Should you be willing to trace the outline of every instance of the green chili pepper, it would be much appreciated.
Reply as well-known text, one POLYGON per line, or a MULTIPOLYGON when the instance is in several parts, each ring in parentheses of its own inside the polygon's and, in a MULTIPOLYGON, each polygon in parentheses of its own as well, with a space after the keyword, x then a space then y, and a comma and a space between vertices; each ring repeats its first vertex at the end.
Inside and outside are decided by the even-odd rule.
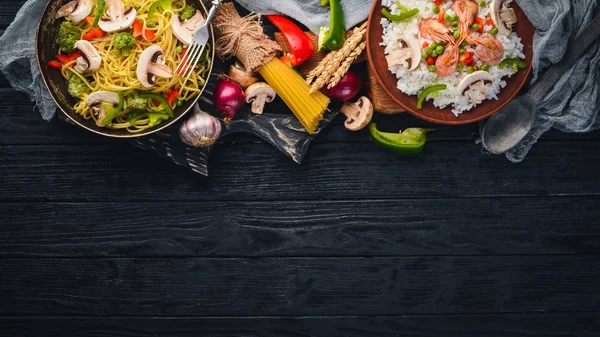
POLYGON ((524 69, 526 68, 526 64, 522 61, 518 59, 505 59, 498 65, 500 69, 504 68, 508 65, 512 67, 514 71, 518 71, 520 69, 524 69))
POLYGON ((323 7, 327 6, 329 4, 329 0, 321 0, 320 2, 320 6, 323 7))
POLYGON ((93 22, 92 27, 96 28, 98 24, 100 19, 104 13, 106 7, 106 3, 105 0, 99 0, 98 4, 98 8, 93 22))
POLYGON ((408 9, 399 2, 397 2, 396 5, 396 7, 400 9, 402 11, 400 12, 408 11, 408 9))
POLYGON ((171 107, 167 102, 164 97, 154 93, 140 93, 140 97, 145 98, 151 100, 155 100, 159 102, 159 107, 161 110, 155 112, 160 112, 164 111, 172 118, 175 116, 171 107))
POLYGON ((119 101, 116 107, 112 104, 108 103, 102 103, 104 111, 106 112, 106 116, 101 120, 102 125, 105 126, 109 125, 116 116, 119 113, 123 110, 124 106, 124 99, 123 95, 119 92, 119 101))
POLYGON ((433 85, 425 88, 421 94, 419 95, 417 103, 417 109, 422 109, 422 105, 426 97, 432 94, 436 96, 439 91, 447 90, 447 85, 445 84, 439 84, 437 85, 433 85))
POLYGON ((128 121, 132 124, 133 124, 142 119, 146 118, 150 119, 149 120, 148 126, 151 127, 156 126, 159 122, 160 121, 164 121, 169 120, 170 116, 168 114, 151 112, 145 111, 147 112, 140 112, 132 114, 129 114, 128 119, 128 121))
POLYGON ((382 8, 382 15, 388 19, 395 22, 399 22, 410 18, 419 13, 419 9, 416 8, 406 11, 400 13, 402 14, 396 15, 391 14, 387 8, 382 8))
POLYGON ((410 154, 416 154, 422 151, 427 140, 426 135, 429 132, 434 130, 422 128, 410 128, 398 133, 388 133, 379 131, 375 123, 371 123, 368 127, 371 140, 383 147, 399 153, 410 154))
POLYGON ((321 27, 318 42, 318 51, 333 51, 342 48, 346 38, 345 19, 343 9, 339 0, 329 0, 330 10, 330 28, 321 27))
POLYGON ((155 11, 159 6, 165 10, 169 10, 172 8, 172 4, 173 0, 159 0, 151 4, 148 10, 148 17, 152 17, 155 11))

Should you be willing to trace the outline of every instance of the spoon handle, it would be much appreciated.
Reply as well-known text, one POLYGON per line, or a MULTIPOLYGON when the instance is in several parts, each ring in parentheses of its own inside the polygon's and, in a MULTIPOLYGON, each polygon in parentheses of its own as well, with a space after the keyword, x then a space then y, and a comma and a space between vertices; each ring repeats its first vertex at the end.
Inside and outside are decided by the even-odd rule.
POLYGON ((589 25, 584 30, 579 36, 569 42, 566 53, 560 62, 550 67, 546 73, 532 88, 527 95, 534 103, 538 103, 546 94, 560 79, 568 70, 572 68, 586 51, 600 35, 600 15, 597 15, 589 25))

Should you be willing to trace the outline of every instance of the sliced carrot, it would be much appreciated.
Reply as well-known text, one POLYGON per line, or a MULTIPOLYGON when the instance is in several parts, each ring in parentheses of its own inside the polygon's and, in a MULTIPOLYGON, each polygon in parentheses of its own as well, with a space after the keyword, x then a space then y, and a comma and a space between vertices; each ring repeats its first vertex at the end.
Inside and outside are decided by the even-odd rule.
POLYGON ((98 37, 103 37, 105 36, 105 32, 102 29, 98 28, 93 28, 88 32, 89 33, 83 34, 82 39, 85 40, 91 40, 98 37))
POLYGON ((142 36, 143 25, 142 25, 141 21, 137 20, 135 20, 132 27, 132 33, 134 38, 138 38, 138 37, 142 36))
POLYGON ((475 20, 475 23, 479 25, 480 28, 476 31, 480 34, 482 34, 484 28, 483 19, 479 17, 478 16, 475 20))
POLYGON ((472 53, 468 52, 465 53, 461 55, 460 54, 459 61, 461 62, 465 62, 467 59, 472 58, 472 53))
POLYGON ((446 13, 445 9, 442 8, 438 16, 438 21, 440 22, 444 22, 445 13, 446 13))
POLYGON ((63 64, 58 61, 54 60, 53 60, 49 62, 48 61, 48 65, 53 68, 61 70, 63 66, 63 64))
POLYGON ((94 18, 89 16, 85 18, 85 21, 91 26, 92 26, 94 22, 94 18))
POLYGON ((428 56, 428 58, 426 60, 427 65, 432 65, 436 63, 436 58, 432 57, 433 56, 428 56))
POLYGON ((179 96, 179 90, 176 88, 168 94, 166 98, 167 103, 170 105, 172 105, 173 101, 179 96))
POLYGON ((81 54, 77 52, 73 52, 73 53, 66 55, 68 54, 61 54, 57 55, 57 59, 63 64, 66 64, 71 62, 74 61, 81 56, 81 54))
POLYGON ((485 21, 486 25, 491 26, 495 26, 494 23, 495 22, 491 19, 489 19, 485 21))
POLYGON ((422 46, 422 48, 427 48, 429 46, 428 42, 424 42, 422 46))
POLYGON ((145 30, 144 32, 144 36, 146 40, 151 41, 153 41, 156 37, 154 32, 150 30, 145 30))
MULTIPOLYGON (((187 48, 183 48, 181 55, 181 59, 180 64, 183 64, 187 62, 187 58, 186 56, 187 52, 187 48)), ((184 69, 182 68, 176 73, 179 75, 183 75, 184 73, 184 69)))
POLYGON ((435 0, 435 5, 439 7, 440 5, 441 7, 441 5, 443 1, 444 0, 435 0))

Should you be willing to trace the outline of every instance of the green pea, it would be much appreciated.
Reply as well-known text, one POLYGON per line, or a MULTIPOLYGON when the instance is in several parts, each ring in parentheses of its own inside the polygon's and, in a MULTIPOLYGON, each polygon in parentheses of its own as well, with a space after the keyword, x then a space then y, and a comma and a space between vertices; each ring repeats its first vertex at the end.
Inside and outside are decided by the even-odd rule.
POLYGON ((431 72, 435 72, 436 70, 436 66, 434 65, 429 65, 428 70, 431 72))
POLYGON ((466 40, 463 40, 460 45, 460 47, 464 47, 468 45, 466 44, 468 44, 466 40))
POLYGON ((459 23, 457 21, 453 21, 451 25, 451 26, 456 28, 457 26, 458 28, 459 23))
POLYGON ((459 54, 461 54, 461 55, 466 53, 466 50, 464 48, 460 48, 459 50, 459 54))
POLYGON ((436 5, 433 9, 433 11, 435 14, 439 14, 440 12, 440 8, 437 6, 436 5))
POLYGON ((490 70, 489 69, 489 65, 487 64, 485 64, 481 66, 481 70, 486 71, 490 70))
POLYGON ((458 63, 457 68, 457 70, 462 70, 464 68, 464 64, 462 63, 458 63))
POLYGON ((447 21, 451 21, 451 16, 449 14, 445 14, 444 16, 444 20, 447 21))
POLYGON ((492 36, 496 36, 498 33, 498 29, 497 27, 493 27, 490 31, 490 33, 492 36))
POLYGON ((486 2, 482 0, 482 1, 479 2, 479 6, 481 7, 485 7, 486 6, 486 2))
POLYGON ((440 55, 444 53, 444 47, 442 46, 437 46, 436 49, 437 54, 440 55))
POLYGON ((133 8, 137 11, 141 10, 140 9, 140 7, 138 6, 133 6, 133 8))
POLYGON ((466 68, 466 72, 469 74, 472 74, 474 70, 472 66, 470 66, 466 68))
POLYGON ((179 54, 181 54, 183 51, 183 47, 181 46, 177 46, 176 48, 176 52, 179 54))
POLYGON ((456 30, 453 32, 453 36, 456 40, 457 39, 460 37, 460 31, 456 30))
POLYGON ((473 66, 473 71, 476 71, 480 69, 476 66, 473 66))
POLYGON ((475 31, 479 30, 481 28, 480 25, 476 24, 473 24, 472 26, 472 30, 475 31))
POLYGON ((432 51, 433 53, 433 47, 431 46, 429 46, 424 49, 424 50, 427 55, 431 55, 432 51))
POLYGON ((452 21, 453 21, 457 22, 459 19, 458 15, 457 14, 453 14, 451 17, 452 21))
POLYGON ((431 54, 432 58, 433 56, 434 58, 438 56, 438 55, 437 51, 434 50, 431 54))
POLYGON ((184 105, 185 103, 185 101, 180 99, 177 101, 177 106, 180 107, 184 105))
POLYGON ((156 24, 158 24, 154 21, 149 21, 147 22, 147 26, 148 28, 152 28, 156 27, 156 24))
POLYGON ((422 58, 425 59, 427 59, 429 55, 424 51, 422 54, 422 58))

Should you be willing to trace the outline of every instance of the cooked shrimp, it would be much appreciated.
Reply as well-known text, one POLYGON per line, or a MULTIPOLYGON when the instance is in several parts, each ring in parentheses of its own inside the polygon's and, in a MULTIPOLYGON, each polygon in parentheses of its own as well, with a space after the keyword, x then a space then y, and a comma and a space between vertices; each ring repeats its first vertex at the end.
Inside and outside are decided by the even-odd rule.
POLYGON ((441 77, 448 76, 455 72, 459 61, 459 45, 455 44, 448 44, 443 54, 437 58, 435 66, 437 75, 441 77))
POLYGON ((477 3, 473 1, 469 0, 458 0, 454 2, 454 10, 458 16, 460 21, 464 26, 469 27, 474 23, 477 17, 479 8, 477 3))
POLYGON ((477 57, 487 64, 492 65, 498 64, 502 60, 504 53, 504 47, 502 43, 496 39, 491 37, 485 37, 476 39, 468 38, 469 43, 476 45, 474 52, 477 57))
POLYGON ((443 41, 449 43, 453 41, 450 35, 451 31, 446 23, 442 23, 435 19, 424 19, 419 25, 419 30, 421 37, 432 40, 435 42, 441 42, 443 41))

